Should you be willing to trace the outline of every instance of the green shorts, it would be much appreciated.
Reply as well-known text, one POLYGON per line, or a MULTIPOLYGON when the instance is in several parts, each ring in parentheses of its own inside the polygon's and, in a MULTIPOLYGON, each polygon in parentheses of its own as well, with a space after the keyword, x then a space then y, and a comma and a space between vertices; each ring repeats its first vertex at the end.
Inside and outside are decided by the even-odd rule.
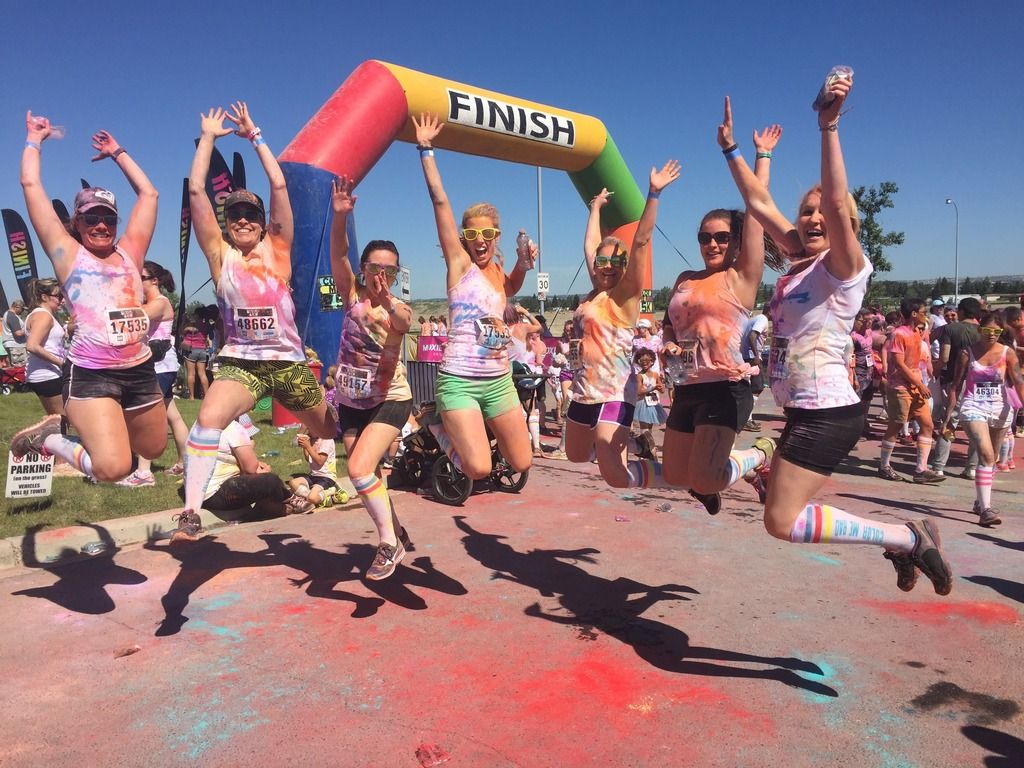
POLYGON ((270 360, 250 360, 227 357, 219 357, 220 366, 214 379, 235 381, 243 385, 257 402, 269 394, 285 408, 294 412, 307 410, 318 406, 324 399, 320 386, 306 362, 270 360))
POLYGON ((467 409, 475 409, 481 412, 485 420, 493 419, 513 409, 521 408, 516 389, 510 373, 495 378, 475 379, 439 372, 435 386, 435 400, 438 413, 467 409))

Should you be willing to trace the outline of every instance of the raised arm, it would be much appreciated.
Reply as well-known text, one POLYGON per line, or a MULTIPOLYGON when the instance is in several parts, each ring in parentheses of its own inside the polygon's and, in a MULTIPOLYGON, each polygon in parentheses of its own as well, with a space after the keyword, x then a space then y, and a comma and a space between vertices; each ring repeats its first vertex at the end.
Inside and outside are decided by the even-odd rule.
POLYGON ((50 135, 51 129, 48 119, 41 117, 34 117, 29 110, 26 115, 26 139, 21 162, 21 182, 30 221, 39 239, 43 249, 53 264, 59 278, 62 282, 67 276, 67 271, 78 246, 77 242, 70 236, 54 210, 51 202, 41 182, 41 146, 50 135))
POLYGON ((346 175, 332 181, 332 198, 333 218, 330 236, 330 250, 331 266, 337 294, 342 297, 348 307, 354 299, 357 287, 354 274, 348 257, 349 243, 347 235, 347 219, 353 210, 357 197, 352 194, 352 182, 346 175))
POLYGON ((830 249, 825 259, 826 268, 835 277, 841 280, 850 280, 864 269, 865 258, 851 219, 848 204, 848 183, 838 133, 838 124, 842 106, 852 87, 852 78, 836 78, 828 88, 835 98, 818 113, 818 122, 822 137, 821 154, 821 176, 822 190, 820 207, 828 232, 830 249))
MULTIPOLYGON (((758 179, 746 163, 734 142, 730 146, 723 147, 734 182, 744 201, 746 212, 756 217, 775 242, 788 253, 795 254, 802 252, 802 246, 796 228, 779 210, 769 192, 767 186, 758 179)), ((723 124, 727 123, 731 126, 731 101, 727 95, 725 102, 723 124)))
POLYGON ((530 239, 527 253, 522 254, 517 250, 517 260, 512 270, 505 277, 505 291, 506 297, 511 297, 517 295, 525 281, 525 275, 534 267, 538 252, 538 246, 530 239))
POLYGON ((649 178, 649 190, 645 206, 637 227, 625 271, 621 280, 611 291, 611 297, 620 306, 630 299, 639 300, 644 278, 647 273, 651 258, 651 240, 655 226, 660 195, 662 191, 680 176, 680 162, 670 159, 660 170, 652 167, 649 178))
POLYGON ((472 264, 469 254, 463 246, 450 203, 444 190, 434 156, 432 142, 440 132, 443 126, 436 115, 421 113, 419 120, 413 117, 422 169, 433 207, 440 244, 448 269, 448 285, 457 282, 472 264))
POLYGON ((288 258, 288 265, 279 264, 279 274, 290 273, 290 252, 294 232, 293 215, 284 175, 276 158, 263 138, 260 131, 251 117, 246 102, 239 101, 231 105, 231 111, 225 114, 225 118, 237 126, 235 133, 251 142, 267 176, 270 189, 270 202, 266 230, 274 248, 275 253, 288 258))
POLYGON ((602 187, 602 191, 592 199, 590 206, 584 241, 584 252, 588 273, 594 285, 595 277, 594 259, 602 238, 600 224, 600 211, 609 201, 610 194, 615 194, 602 187))
POLYGON ((189 196, 192 222, 197 240, 209 263, 211 275, 216 284, 219 280, 224 243, 221 229, 212 206, 206 192, 206 181, 215 140, 232 132, 232 128, 224 126, 225 111, 221 108, 212 108, 206 115, 200 114, 201 122, 200 137, 192 163, 189 179, 189 196))
POLYGON ((110 157, 120 169, 136 194, 137 198, 130 214, 120 243, 126 253, 133 259, 140 270, 152 239, 157 218, 158 192, 141 168, 130 155, 109 132, 102 130, 92 136, 92 147, 98 151, 91 161, 95 162, 110 157))

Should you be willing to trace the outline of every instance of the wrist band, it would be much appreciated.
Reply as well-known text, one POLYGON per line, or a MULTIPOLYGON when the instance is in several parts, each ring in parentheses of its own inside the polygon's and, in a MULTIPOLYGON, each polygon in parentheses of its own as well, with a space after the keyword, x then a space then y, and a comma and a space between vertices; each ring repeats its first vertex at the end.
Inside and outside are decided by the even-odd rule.
POLYGON ((649 190, 647 197, 648 200, 658 200, 661 194, 661 190, 649 190))
POLYGON ((734 143, 727 147, 722 149, 722 153, 728 156, 732 152, 738 149, 739 147, 738 143, 734 143))
POLYGON ((254 148, 257 148, 266 144, 265 140, 261 136, 257 136, 257 137, 251 140, 251 142, 254 148))
POLYGON ((741 157, 741 153, 738 145, 734 144, 727 152, 723 152, 727 160, 733 160, 741 157))
POLYGON ((119 147, 116 151, 111 154, 111 159, 116 161, 117 158, 122 154, 126 152, 126 151, 123 147, 119 147))
POLYGON ((434 152, 432 147, 418 147, 418 150, 421 157, 434 157, 434 152))
POLYGON ((828 131, 831 132, 836 132, 838 127, 838 119, 836 121, 827 125, 823 126, 819 126, 819 130, 822 132, 828 131))
POLYGON ((756 155, 756 159, 772 159, 772 152, 769 151, 765 152, 758 152, 756 155))
POLYGON ((247 138, 251 141, 255 140, 257 137, 261 136, 261 128, 257 127, 250 131, 247 138))
POLYGON ((41 143, 30 140, 26 140, 25 145, 26 148, 33 148, 41 153, 41 143))

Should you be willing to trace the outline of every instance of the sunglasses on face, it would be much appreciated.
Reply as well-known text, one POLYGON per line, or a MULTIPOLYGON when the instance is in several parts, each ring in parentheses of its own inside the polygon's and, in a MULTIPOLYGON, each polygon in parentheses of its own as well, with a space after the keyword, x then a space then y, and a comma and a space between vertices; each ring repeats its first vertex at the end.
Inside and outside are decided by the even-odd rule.
POLYGON ((238 221, 242 219, 252 222, 263 222, 263 216, 257 207, 246 206, 235 206, 225 212, 226 219, 230 221, 238 221))
POLYGON ((718 245, 727 245, 731 239, 731 233, 727 231, 722 231, 713 233, 701 232, 697 235, 698 243, 703 246, 710 244, 713 239, 718 245))
POLYGON ((467 241, 473 241, 481 237, 485 241, 493 241, 501 232, 500 228, 488 227, 486 228, 464 228, 462 231, 462 238, 467 241))
POLYGON ((603 256, 600 255, 595 257, 594 264, 596 268, 601 269, 609 266, 617 268, 625 268, 628 260, 625 255, 603 256))
POLYGON ((980 329, 981 335, 987 338, 992 339, 997 339, 1002 336, 1003 330, 999 328, 992 328, 986 327, 980 329))
POLYGON ((113 227, 117 225, 119 218, 116 214, 90 214, 86 213, 81 215, 81 219, 87 227, 92 227, 97 225, 101 222, 109 227, 113 227))
POLYGON ((388 265, 384 265, 371 262, 368 262, 363 265, 364 270, 371 275, 376 275, 382 273, 386 276, 387 279, 392 280, 397 276, 399 270, 398 267, 388 265))

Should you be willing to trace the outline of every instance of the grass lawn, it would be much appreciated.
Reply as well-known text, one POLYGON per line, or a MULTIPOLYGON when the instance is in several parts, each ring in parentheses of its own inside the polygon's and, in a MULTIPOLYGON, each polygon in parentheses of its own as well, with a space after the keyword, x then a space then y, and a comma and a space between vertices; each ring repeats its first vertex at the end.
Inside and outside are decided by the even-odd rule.
MULTIPOLYGON (((57 528, 72 525, 79 521, 92 522, 171 509, 182 506, 177 490, 181 485, 181 478, 164 474, 163 470, 176 463, 177 457, 173 440, 168 434, 168 445, 162 457, 152 462, 156 486, 137 488, 120 487, 112 484, 94 485, 79 477, 54 477, 51 496, 26 500, 0 499, 0 538, 24 534, 28 527, 39 524, 57 528)), ((271 411, 250 413, 260 432, 253 438, 258 454, 275 451, 280 455, 263 458, 280 477, 285 478, 306 468, 300 449, 294 445, 296 430, 290 429, 279 436, 271 424, 271 411)), ((0 441, 4 446, 0 451, 0 471, 6 485, 8 454, 6 448, 17 431, 41 419, 45 414, 36 396, 31 393, 16 393, 0 398, 0 441)), ((198 411, 200 401, 175 400, 187 425, 191 427, 198 411)), ((345 471, 344 450, 338 443, 338 472, 341 477, 345 471)))

